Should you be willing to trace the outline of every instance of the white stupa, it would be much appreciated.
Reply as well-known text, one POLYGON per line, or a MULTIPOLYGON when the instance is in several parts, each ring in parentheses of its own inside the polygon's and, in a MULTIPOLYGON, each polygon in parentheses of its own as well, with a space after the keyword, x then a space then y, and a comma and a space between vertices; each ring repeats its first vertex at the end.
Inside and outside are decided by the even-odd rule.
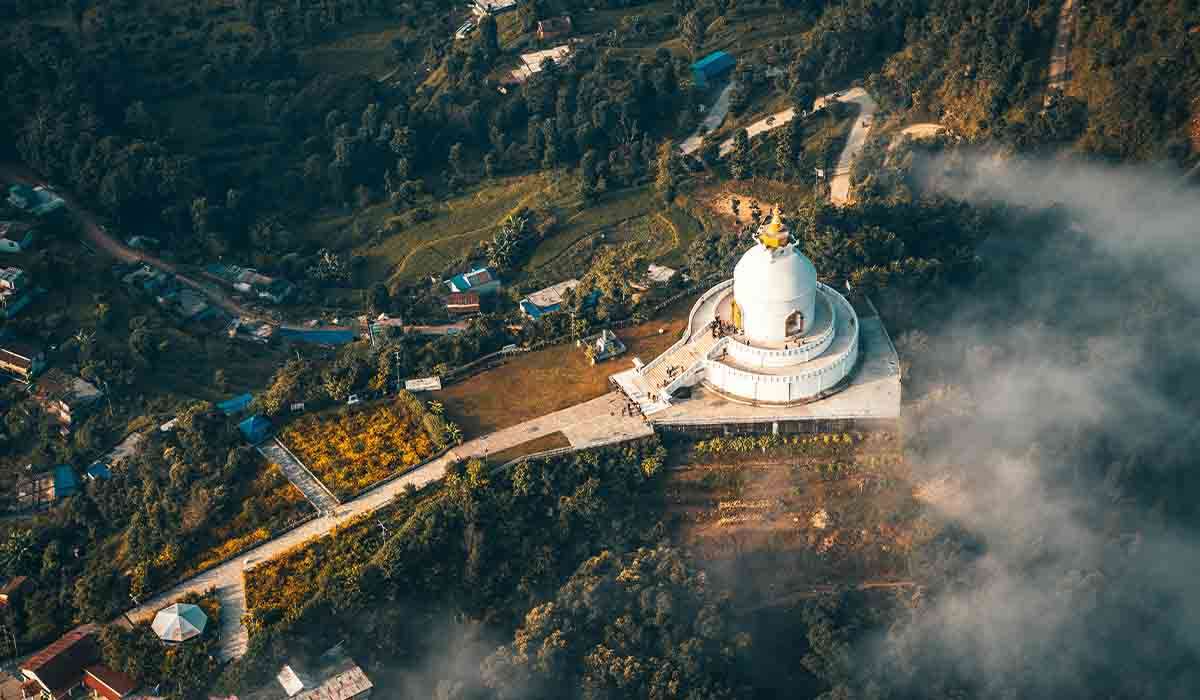
POLYGON ((755 245, 745 252, 735 267, 734 277, 711 288, 694 304, 685 335, 664 354, 645 365, 612 377, 625 392, 640 403, 647 414, 668 407, 681 388, 702 384, 731 401, 756 405, 797 405, 820 399, 844 388, 855 369, 859 352, 859 325, 855 309, 842 295, 818 281, 813 264, 797 249, 777 211, 757 232, 755 245))

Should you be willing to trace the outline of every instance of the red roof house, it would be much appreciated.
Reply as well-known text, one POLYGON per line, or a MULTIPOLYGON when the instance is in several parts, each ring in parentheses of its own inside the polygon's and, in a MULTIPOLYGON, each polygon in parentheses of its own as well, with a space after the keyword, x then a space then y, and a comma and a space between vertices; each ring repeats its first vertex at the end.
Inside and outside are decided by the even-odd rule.
POLYGON ((137 687, 136 682, 128 675, 102 664, 97 664, 87 667, 84 672, 83 684, 93 691, 97 700, 101 698, 108 700, 123 700, 133 693, 137 687))
MULTIPOLYGON (((93 623, 76 628, 29 658, 19 667, 23 676, 36 684, 39 695, 43 700, 58 700, 67 696, 83 682, 84 669, 100 661, 100 649, 97 637, 98 628, 93 623)), ((30 683, 22 688, 28 693, 30 683)))

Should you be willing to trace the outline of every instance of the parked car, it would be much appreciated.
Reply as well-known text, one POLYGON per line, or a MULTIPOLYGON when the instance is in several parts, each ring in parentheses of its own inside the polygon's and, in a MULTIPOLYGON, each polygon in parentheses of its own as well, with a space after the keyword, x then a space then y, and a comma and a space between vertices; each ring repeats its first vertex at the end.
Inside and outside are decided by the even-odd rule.
POLYGON ((361 399, 358 394, 351 394, 347 400, 347 405, 354 405, 360 403, 361 399))

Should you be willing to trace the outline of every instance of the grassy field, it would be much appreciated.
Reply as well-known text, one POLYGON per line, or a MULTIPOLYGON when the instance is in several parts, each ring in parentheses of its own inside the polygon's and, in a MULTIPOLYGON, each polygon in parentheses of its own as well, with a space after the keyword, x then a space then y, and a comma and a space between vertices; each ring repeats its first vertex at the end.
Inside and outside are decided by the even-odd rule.
MULTIPOLYGON (((453 259, 476 243, 493 235, 497 226, 511 213, 522 207, 530 207, 544 203, 548 198, 561 197, 565 185, 551 173, 539 173, 530 175, 502 178, 435 205, 433 219, 409 227, 376 243, 362 244, 353 250, 366 260, 365 277, 373 281, 385 279, 397 282, 409 282, 427 273, 432 269, 441 269, 447 260, 453 259)), ((359 220, 371 231, 384 226, 395 217, 388 204, 380 204, 357 212, 343 213, 314 221, 304 235, 315 240, 336 241, 359 220)))
POLYGON ((487 455, 487 463, 499 466, 518 458, 537 453, 554 449, 569 447, 571 443, 563 432, 556 431, 500 451, 487 455))
POLYGON ((338 212, 313 221, 303 235, 311 239, 331 243, 336 247, 349 247, 366 261, 360 282, 364 285, 380 280, 406 284, 441 268, 478 243, 491 237, 505 218, 521 208, 541 209, 561 222, 547 238, 539 242, 525 266, 508 281, 517 283, 548 284, 585 273, 596 246, 634 242, 648 260, 679 265, 688 245, 701 231, 701 224, 680 209, 664 205, 648 186, 606 193, 589 207, 579 200, 575 175, 558 172, 544 172, 501 178, 433 206, 434 217, 379 240, 354 244, 350 233, 356 225, 367 231, 379 230, 398 217, 386 203, 351 212, 338 212))
POLYGON ((638 357, 647 362, 665 350, 678 339, 686 324, 686 317, 694 300, 687 297, 666 310, 658 319, 616 331, 627 347, 626 354, 614 360, 591 365, 581 350, 570 344, 563 344, 518 356, 503 365, 449 386, 435 397, 444 403, 448 417, 461 426, 467 437, 478 436, 565 408, 609 392, 608 376, 628 368, 632 357, 638 357))

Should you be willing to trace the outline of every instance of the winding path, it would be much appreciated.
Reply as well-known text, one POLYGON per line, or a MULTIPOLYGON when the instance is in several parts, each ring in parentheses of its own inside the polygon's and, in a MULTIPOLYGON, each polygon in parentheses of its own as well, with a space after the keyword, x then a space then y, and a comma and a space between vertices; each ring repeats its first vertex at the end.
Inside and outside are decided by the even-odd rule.
MULTIPOLYGON (((818 98, 814 101, 812 113, 819 111, 831 102, 838 101, 852 102, 860 106, 860 111, 851 129, 830 179, 830 200, 837 205, 849 202, 850 171, 854 161, 863 147, 873 123, 877 104, 863 88, 855 87, 845 91, 832 93, 818 98)), ((757 121, 746 127, 747 134, 751 138, 778 128, 792 121, 796 116, 795 108, 789 108, 757 121)), ((699 147, 699 141, 692 142, 693 136, 688 139, 680 149, 686 155, 699 147)), ((720 144, 720 155, 726 156, 733 148, 733 137, 720 144)))

